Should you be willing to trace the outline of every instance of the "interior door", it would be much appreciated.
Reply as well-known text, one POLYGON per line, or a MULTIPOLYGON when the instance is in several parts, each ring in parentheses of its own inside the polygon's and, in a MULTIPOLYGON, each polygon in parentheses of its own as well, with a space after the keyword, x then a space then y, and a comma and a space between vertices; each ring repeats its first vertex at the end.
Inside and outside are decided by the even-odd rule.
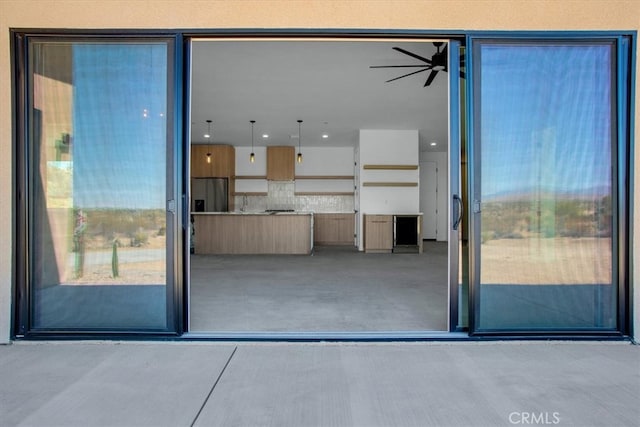
POLYGON ((178 234, 176 211, 176 126, 175 61, 176 43, 172 37, 37 37, 24 37, 26 57, 23 97, 28 113, 21 119, 28 125, 21 154, 21 185, 27 200, 19 208, 24 225, 20 233, 26 256, 19 261, 22 288, 19 293, 20 311, 16 334, 77 331, 125 333, 138 331, 164 333, 177 332, 180 326, 176 300, 175 245, 178 234))
POLYGON ((437 224, 438 206, 437 193, 438 189, 437 174, 437 163, 433 161, 422 161, 420 165, 420 210, 423 214, 423 238, 436 240, 437 234, 437 224))
POLYGON ((586 39, 493 39, 471 38, 472 60, 472 130, 471 159, 473 163, 471 221, 473 237, 472 273, 473 315, 469 323, 473 333, 488 334, 509 331, 536 333, 577 331, 612 332, 620 328, 620 296, 624 281, 624 251, 625 162, 627 130, 623 128, 626 78, 624 40, 612 38, 586 39))

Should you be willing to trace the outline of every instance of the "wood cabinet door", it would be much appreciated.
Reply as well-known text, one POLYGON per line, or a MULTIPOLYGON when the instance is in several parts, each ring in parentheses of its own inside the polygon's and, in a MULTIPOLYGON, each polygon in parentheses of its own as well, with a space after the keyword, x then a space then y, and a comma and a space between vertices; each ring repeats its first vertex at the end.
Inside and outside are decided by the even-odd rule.
POLYGON ((211 150, 211 146, 201 145, 191 145, 191 177, 196 178, 201 178, 212 177, 213 165, 213 154, 211 150), (211 163, 207 163, 207 153, 212 153, 211 159, 211 163))
POLYGON ((390 252, 393 248, 393 217, 390 215, 365 215, 365 251, 370 252, 390 252))
POLYGON ((354 214, 328 213, 320 213, 314 215, 314 243, 318 244, 337 245, 354 245, 354 232, 355 228, 354 221, 354 214))
POLYGON ((232 177, 235 173, 235 151, 234 147, 226 145, 192 145, 191 150, 191 177, 197 178, 210 177, 232 177), (212 156, 207 156, 208 152, 212 156), (206 161, 209 157, 210 162, 206 161))
POLYGON ((294 180, 295 172, 295 148, 290 146, 272 146, 267 148, 267 179, 271 180, 290 181, 294 180))
POLYGON ((235 175, 235 151, 232 146, 224 145, 213 146, 213 165, 212 172, 214 177, 230 177, 235 175))

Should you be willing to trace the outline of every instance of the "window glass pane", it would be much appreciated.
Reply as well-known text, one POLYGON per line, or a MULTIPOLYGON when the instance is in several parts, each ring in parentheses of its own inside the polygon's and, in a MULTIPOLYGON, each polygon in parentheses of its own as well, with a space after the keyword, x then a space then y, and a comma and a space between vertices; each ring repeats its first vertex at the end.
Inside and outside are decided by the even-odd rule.
POLYGON ((549 43, 518 45, 482 43, 474 52, 480 55, 480 92, 481 188, 481 245, 479 329, 592 329, 616 327, 616 287, 613 280, 612 247, 612 196, 613 126, 615 122, 614 76, 612 70, 614 52, 612 44, 579 44, 553 45, 549 43))
POLYGON ((30 133, 28 142, 30 155, 30 275, 32 295, 32 324, 33 328, 144 329, 166 329, 166 222, 165 215, 167 156, 166 114, 167 106, 167 43, 45 43, 34 41, 29 46, 30 74, 30 133))

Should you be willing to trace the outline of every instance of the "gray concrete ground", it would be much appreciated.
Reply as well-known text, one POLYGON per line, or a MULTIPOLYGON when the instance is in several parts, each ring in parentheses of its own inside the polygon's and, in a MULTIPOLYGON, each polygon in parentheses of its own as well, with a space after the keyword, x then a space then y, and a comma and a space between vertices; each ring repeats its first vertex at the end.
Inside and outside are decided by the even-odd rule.
POLYGON ((186 342, 20 342, 0 347, 0 426, 392 426, 495 426, 524 425, 596 426, 640 426, 640 347, 620 342, 371 343, 232 343, 186 342))

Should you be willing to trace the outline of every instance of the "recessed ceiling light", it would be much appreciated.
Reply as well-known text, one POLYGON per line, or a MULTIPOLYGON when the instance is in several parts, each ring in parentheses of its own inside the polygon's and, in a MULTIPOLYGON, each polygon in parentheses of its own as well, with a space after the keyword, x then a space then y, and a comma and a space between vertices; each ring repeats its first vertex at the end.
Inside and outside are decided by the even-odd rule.
POLYGON ((204 138, 209 138, 210 136, 210 134, 206 133, 204 134, 204 138))
POLYGON ((262 138, 266 139, 269 138, 269 135, 267 134, 264 134, 263 133, 262 138))
POLYGON ((433 146, 437 146, 437 142, 433 141, 435 142, 431 142, 430 145, 433 146))
POLYGON ((329 138, 329 135, 327 134, 322 134, 322 138, 325 139, 329 138))

